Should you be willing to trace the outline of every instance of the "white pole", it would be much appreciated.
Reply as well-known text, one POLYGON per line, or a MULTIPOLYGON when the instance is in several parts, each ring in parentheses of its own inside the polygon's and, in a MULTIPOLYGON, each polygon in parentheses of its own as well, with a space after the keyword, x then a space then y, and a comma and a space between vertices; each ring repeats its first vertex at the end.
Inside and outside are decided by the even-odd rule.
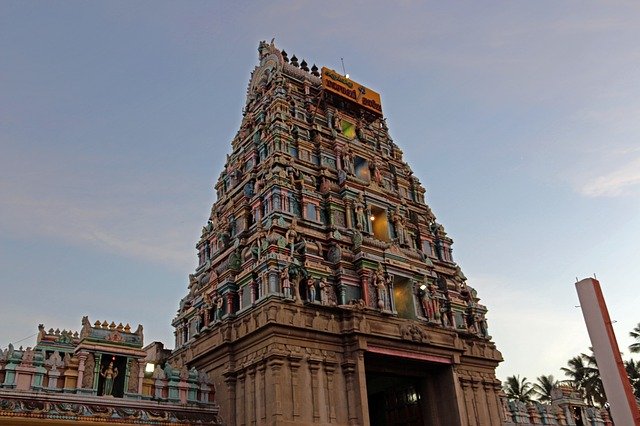
POLYGON ((575 283, 581 307, 596 359, 601 378, 611 410, 611 414, 616 425, 633 425, 640 426, 640 415, 620 353, 610 318, 602 292, 599 281, 591 278, 587 278, 575 283))

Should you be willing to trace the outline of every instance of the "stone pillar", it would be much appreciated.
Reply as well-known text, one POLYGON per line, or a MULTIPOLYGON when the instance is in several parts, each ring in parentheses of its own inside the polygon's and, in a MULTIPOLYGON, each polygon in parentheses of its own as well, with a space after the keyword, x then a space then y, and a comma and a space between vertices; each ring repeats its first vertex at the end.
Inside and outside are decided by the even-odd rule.
POLYGON ((86 358, 87 360, 88 353, 84 351, 80 351, 77 355, 79 362, 78 370, 77 387, 79 389, 81 389, 84 375, 85 364, 86 358))
POLYGON ((256 378, 257 382, 256 397, 256 419, 258 424, 262 424, 266 423, 266 404, 265 381, 266 377, 265 373, 266 369, 266 362, 260 362, 257 366, 257 371, 256 378))
POLYGON ((137 360, 138 364, 138 380, 137 393, 140 395, 144 394, 143 393, 143 386, 144 378, 146 363, 144 359, 145 358, 137 360))
POLYGON ((282 388, 282 382, 281 371, 285 361, 283 356, 277 355, 269 358, 267 364, 269 371, 268 377, 267 379, 268 387, 273 390, 273 393, 267 395, 267 409, 269 413, 268 417, 271 418, 267 420, 271 423, 280 423, 283 419, 283 412, 282 399, 283 395, 282 388))
POLYGON ((299 385, 298 370, 300 366, 302 357, 301 355, 292 354, 287 358, 289 358, 291 377, 292 399, 292 412, 294 421, 300 421, 300 405, 299 396, 300 392, 298 386, 299 385))
POLYGON ((329 423, 335 423, 336 419, 336 413, 335 406, 336 402, 334 396, 334 377, 333 377, 337 364, 335 361, 325 360, 324 365, 324 369, 325 373, 326 381, 325 403, 327 407, 327 417, 329 423))
POLYGON ((246 397, 245 380, 246 376, 244 371, 240 371, 237 375, 237 389, 236 414, 236 423, 238 426, 242 426, 246 425, 246 397))
POLYGON ((246 389, 247 387, 247 414, 246 418, 247 424, 252 425, 256 425, 256 412, 255 408, 256 404, 255 398, 256 394, 256 384, 255 380, 256 376, 256 371, 255 366, 250 366, 247 370, 246 389))
POLYGON ((224 373, 224 380, 227 387, 228 394, 227 407, 227 411, 226 416, 229 416, 226 419, 229 425, 230 426, 236 426, 236 392, 237 378, 235 374, 228 371, 224 373))
POLYGON ((319 386, 318 373, 322 359, 313 357, 308 357, 307 362, 309 367, 311 379, 311 396, 313 421, 316 423, 320 421, 320 415, 319 386))
MULTIPOLYGON (((349 202, 345 203, 345 207, 346 225, 347 229, 354 229, 353 220, 353 212, 352 208, 353 206, 351 201, 347 201, 349 202)), ((366 232, 363 228, 362 232, 366 232)))
POLYGON ((370 271, 364 268, 357 271, 360 277, 361 297, 364 302, 365 306, 369 307, 370 305, 369 295, 370 275, 370 271))

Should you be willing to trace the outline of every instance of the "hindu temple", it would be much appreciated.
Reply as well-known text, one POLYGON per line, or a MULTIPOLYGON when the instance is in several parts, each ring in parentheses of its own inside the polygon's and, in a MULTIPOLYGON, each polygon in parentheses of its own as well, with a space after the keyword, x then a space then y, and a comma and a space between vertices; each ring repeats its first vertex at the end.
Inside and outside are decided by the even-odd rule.
POLYGON ((335 71, 308 62, 277 48, 272 41, 259 43, 259 62, 251 74, 241 123, 215 187, 217 197, 197 245, 199 261, 172 324, 175 329, 175 349, 168 360, 177 368, 195 369, 208 375, 215 386, 221 416, 228 425, 268 424, 273 425, 499 425, 505 420, 495 368, 502 359, 488 332, 485 307, 452 256, 452 240, 425 201, 425 191, 388 131, 380 94, 335 71))
POLYGON ((143 328, 140 324, 134 331, 128 324, 103 321, 90 322, 88 317, 83 317, 81 331, 53 329, 45 330, 43 323, 38 326, 37 344, 33 347, 16 348, 11 345, 0 351, 0 425, 40 425, 63 424, 93 425, 100 424, 121 425, 144 424, 166 425, 223 424, 218 414, 219 408, 214 400, 215 391, 206 373, 184 367, 177 369, 166 361, 171 352, 156 342, 143 347, 143 328))

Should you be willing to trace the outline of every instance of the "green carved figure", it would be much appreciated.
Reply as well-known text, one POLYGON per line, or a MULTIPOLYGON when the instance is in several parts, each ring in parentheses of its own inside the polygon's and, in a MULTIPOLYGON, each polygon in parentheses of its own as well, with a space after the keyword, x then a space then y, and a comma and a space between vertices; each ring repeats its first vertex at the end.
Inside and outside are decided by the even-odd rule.
POLYGON ((104 379, 103 392, 103 396, 111 396, 113 389, 113 383, 115 379, 118 375, 118 368, 113 366, 113 362, 110 362, 107 368, 103 369, 100 374, 104 379))

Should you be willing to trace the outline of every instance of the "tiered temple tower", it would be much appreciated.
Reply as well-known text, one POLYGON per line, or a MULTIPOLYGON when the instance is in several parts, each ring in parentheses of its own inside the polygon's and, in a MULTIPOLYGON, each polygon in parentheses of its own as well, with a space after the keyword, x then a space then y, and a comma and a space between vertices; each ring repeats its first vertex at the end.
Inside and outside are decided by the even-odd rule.
POLYGON ((377 93, 325 67, 321 71, 267 42, 259 43, 259 64, 252 73, 240 129, 232 141, 232 150, 215 187, 218 196, 198 244, 199 266, 189 278, 189 294, 182 299, 174 321, 176 348, 170 361, 175 368, 194 367, 209 374, 216 386, 221 417, 230 425, 266 424, 281 425, 333 424, 498 425, 505 419, 499 396, 500 384, 493 371, 502 359, 488 333, 484 307, 451 255, 452 242, 424 200, 425 191, 389 134, 377 93))

